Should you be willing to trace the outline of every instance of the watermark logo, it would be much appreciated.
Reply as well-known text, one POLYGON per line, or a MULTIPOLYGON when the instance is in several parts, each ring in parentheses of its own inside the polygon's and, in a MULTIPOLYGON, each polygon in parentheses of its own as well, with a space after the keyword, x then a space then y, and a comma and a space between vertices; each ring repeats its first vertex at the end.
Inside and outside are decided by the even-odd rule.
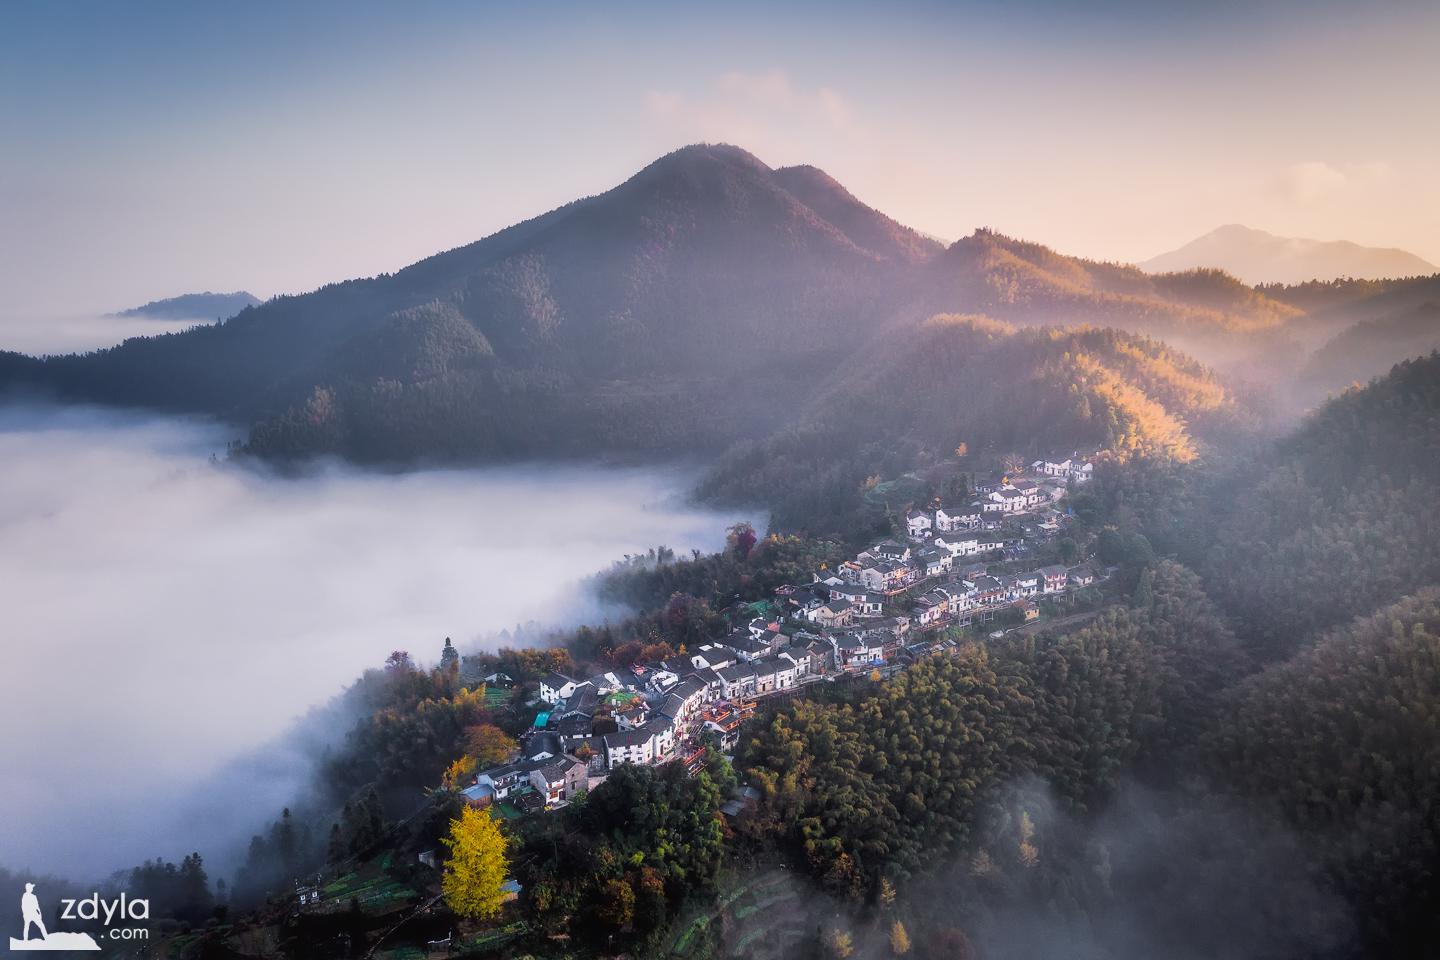
MULTIPOLYGON (((101 939, 128 940, 143 940, 148 938, 148 928, 116 926, 116 921, 149 921, 149 901, 144 899, 130 899, 124 892, 116 899, 106 899, 95 893, 83 899, 62 899, 59 919, 67 921, 100 921, 107 929, 100 934, 101 939)), ((23 928, 21 938, 9 937, 10 951, 99 951, 101 947, 89 932, 48 931, 34 883, 26 883, 20 901, 23 928)))

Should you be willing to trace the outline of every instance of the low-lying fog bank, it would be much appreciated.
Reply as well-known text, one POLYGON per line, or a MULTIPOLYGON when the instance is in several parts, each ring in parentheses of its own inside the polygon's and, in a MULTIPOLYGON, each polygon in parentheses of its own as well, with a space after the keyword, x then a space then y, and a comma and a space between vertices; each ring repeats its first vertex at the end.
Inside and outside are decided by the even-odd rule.
POLYGON ((562 466, 423 471, 385 476, 329 464, 298 480, 219 460, 231 432, 212 423, 74 407, 0 406, 0 627, 6 661, 0 673, 0 863, 44 872, 84 874, 133 865, 147 857, 213 850, 271 819, 305 772, 302 759, 254 749, 281 736, 296 717, 399 648, 433 661, 448 634, 464 651, 475 639, 527 621, 567 624, 603 615, 579 582, 623 555, 664 543, 681 550, 719 547, 731 518, 693 509, 682 501, 687 478, 678 472, 562 466), (243 759, 244 773, 214 777, 243 759))
POLYGON ((83 353, 115 345, 130 337, 155 335, 182 331, 198 325, 213 323, 216 318, 177 320, 148 317, 87 314, 60 316, 0 316, 0 351, 11 351, 36 356, 51 354, 83 353))

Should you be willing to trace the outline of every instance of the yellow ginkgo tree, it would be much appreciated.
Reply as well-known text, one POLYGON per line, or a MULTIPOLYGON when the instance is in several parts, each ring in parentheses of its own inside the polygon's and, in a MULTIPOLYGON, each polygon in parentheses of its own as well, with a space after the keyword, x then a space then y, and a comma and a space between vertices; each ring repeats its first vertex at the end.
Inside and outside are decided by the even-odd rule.
POLYGON ((450 836, 441 840, 452 854, 445 865, 442 886, 445 901, 458 916, 474 919, 488 919, 498 915, 504 900, 503 886, 508 871, 507 840, 496 822, 487 811, 466 807, 459 817, 450 822, 450 836))

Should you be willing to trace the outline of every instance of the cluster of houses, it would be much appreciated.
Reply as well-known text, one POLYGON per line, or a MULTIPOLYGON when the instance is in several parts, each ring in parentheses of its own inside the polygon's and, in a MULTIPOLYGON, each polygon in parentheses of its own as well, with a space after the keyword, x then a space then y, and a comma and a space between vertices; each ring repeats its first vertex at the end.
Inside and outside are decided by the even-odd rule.
MULTIPOLYGON (((953 535, 971 532, 989 532, 1005 528, 1007 520, 1029 513, 1063 498, 1069 485, 1088 482, 1094 473, 1091 461, 1065 459, 1060 461, 1038 460, 1030 467, 1036 479, 1006 476, 977 484, 976 491, 980 498, 956 507, 937 506, 932 510, 913 510, 906 517, 907 534, 911 540, 923 540, 936 535, 953 535)), ((975 543, 964 549, 968 555, 986 552, 984 537, 975 537, 975 543)))
POLYGON ((818 637, 807 644, 781 632, 779 624, 758 619, 725 639, 672 659, 604 672, 585 679, 552 672, 539 682, 539 698, 551 708, 541 712, 523 742, 522 757, 478 774, 475 783, 461 792, 474 803, 511 800, 522 808, 562 805, 602 781, 611 769, 622 764, 656 764, 678 759, 697 765, 708 743, 724 750, 734 749, 742 723, 754 712, 754 699, 823 677, 832 667, 832 649, 818 637))
POLYGON ((1094 469, 1093 462, 1088 458, 1073 456, 1069 458, 1053 460, 1045 459, 1035 461, 1031 465, 1031 470, 1038 475, 1075 483, 1082 483, 1092 479, 1094 469))
POLYGON ((561 805, 592 788, 620 764, 656 764, 678 759, 697 767, 707 744, 733 750, 742 724, 753 712, 756 700, 841 674, 866 672, 902 664, 946 642, 940 628, 988 621, 1007 606, 1020 606, 1028 620, 1039 614, 1034 599, 1088 587, 1097 577, 1089 565, 1051 565, 1015 572, 1015 561, 994 564, 975 559, 1022 548, 1027 539, 1054 537, 1067 521, 1055 504, 1068 484, 1087 481, 1091 464, 1071 459, 1033 463, 1034 480, 1005 477, 976 486, 983 498, 954 509, 941 505, 906 516, 907 543, 884 539, 835 568, 816 571, 810 584, 777 587, 767 615, 753 618, 723 639, 664 661, 633 665, 582 678, 553 673, 539 681, 539 698, 546 706, 523 741, 522 757, 481 773, 463 793, 476 803, 510 800, 523 808, 561 805))
MULTIPOLYGON (((871 634, 884 630, 901 638, 909 629, 943 625, 968 625, 976 613, 985 621, 1006 605, 1021 604, 1028 620, 1039 614, 1031 599, 1088 586, 1097 578, 1091 567, 1051 565, 1020 572, 991 572, 992 566, 975 558, 998 557, 1011 560, 1024 555, 1027 541, 1052 539, 1069 520, 1056 506, 1070 484, 1087 482, 1094 470, 1088 459, 1038 460, 1031 466, 1036 479, 1005 476, 977 484, 978 499, 954 508, 939 503, 928 510, 910 510, 905 519, 908 544, 884 539, 832 571, 817 572, 813 583, 803 588, 785 587, 776 592, 796 616, 828 631, 871 634), (901 614, 887 617, 886 611, 902 593, 914 597, 911 606, 901 614)), ((859 664, 875 662, 873 645, 842 634, 846 647, 836 647, 840 666, 846 666, 853 650, 859 664)))
POLYGON ((803 588, 781 588, 794 617, 832 631, 864 624, 903 633, 908 629, 935 625, 952 616, 976 611, 991 612, 1006 605, 1091 585, 1097 577, 1090 565, 1049 565, 1017 572, 991 572, 995 564, 961 559, 972 554, 953 552, 947 544, 933 541, 916 548, 890 541, 883 541, 803 588), (902 593, 914 596, 907 613, 888 616, 885 609, 902 593), (884 573, 883 583, 875 583, 876 570, 884 573))

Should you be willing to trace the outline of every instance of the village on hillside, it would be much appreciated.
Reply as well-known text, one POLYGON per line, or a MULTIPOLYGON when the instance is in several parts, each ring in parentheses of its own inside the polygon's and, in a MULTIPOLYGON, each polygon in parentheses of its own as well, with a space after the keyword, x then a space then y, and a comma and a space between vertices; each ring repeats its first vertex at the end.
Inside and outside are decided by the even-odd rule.
MULTIPOLYGON (((735 749, 741 728, 763 702, 801 695, 813 684, 864 678, 882 679, 927 654, 957 646, 957 628, 1015 628, 1042 619, 1042 609, 1062 611, 1107 574, 1085 562, 1030 567, 1039 548, 1061 536, 1073 519, 1063 503, 1070 488, 1090 481, 1094 464, 1078 458, 1034 461, 1027 470, 1011 471, 974 485, 974 496, 959 504, 932 503, 927 509, 908 511, 893 538, 883 539, 833 569, 815 570, 810 583, 778 586, 771 598, 727 610, 736 626, 728 636, 665 660, 633 664, 582 678, 553 672, 539 680, 533 726, 521 739, 522 749, 506 763, 479 772, 461 792, 475 806, 497 805, 510 816, 562 806, 598 786, 617 765, 683 762, 692 772, 702 767, 708 747, 727 753, 735 749)), ((504 688, 515 684, 507 675, 495 673, 466 679, 504 688)))

